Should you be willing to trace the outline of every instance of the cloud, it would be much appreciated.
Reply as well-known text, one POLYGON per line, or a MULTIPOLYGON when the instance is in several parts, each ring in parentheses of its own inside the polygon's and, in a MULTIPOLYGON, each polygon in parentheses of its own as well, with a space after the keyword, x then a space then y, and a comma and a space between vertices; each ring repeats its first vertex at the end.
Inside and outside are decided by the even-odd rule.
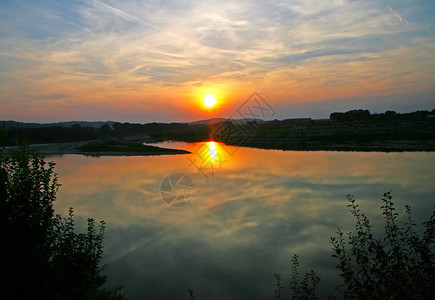
MULTIPOLYGON (((137 99, 152 105, 156 100, 169 105, 176 94, 192 98, 196 92, 195 86, 225 85, 232 90, 244 94, 233 94, 231 102, 243 97, 259 86, 272 102, 287 99, 290 103, 300 101, 324 100, 334 94, 341 98, 361 98, 365 87, 351 91, 346 87, 351 82, 368 82, 378 86, 370 88, 382 96, 388 93, 388 88, 405 83, 409 72, 413 68, 414 80, 421 83, 418 93, 433 92, 426 70, 428 65, 433 71, 434 59, 426 51, 434 46, 433 32, 430 19, 418 17, 427 14, 424 4, 409 6, 404 3, 393 7, 381 1, 310 1, 209 1, 205 3, 194 1, 95 1, 78 1, 72 5, 61 2, 34 3, 26 6, 14 2, 5 4, 1 20, 0 63, 3 67, 0 72, 0 89, 4 95, 0 106, 6 98, 14 99, 17 109, 10 111, 13 116, 24 101, 34 99, 48 110, 54 109, 50 101, 43 98, 43 94, 64 94, 76 104, 77 112, 89 105, 113 105, 112 99, 122 97, 122 105, 133 107, 131 113, 137 110, 137 99), (387 73, 394 68, 399 76, 389 78, 390 83, 383 85, 380 74, 387 73), (324 74, 351 69, 356 72, 345 71, 342 76, 328 76, 324 74), (405 52, 412 52, 407 64, 401 64, 405 52), (294 88, 293 81, 303 82, 300 90, 294 88), (323 78, 311 78, 307 74, 322 74, 323 78), (420 65, 418 61, 426 61, 426 67, 420 65), (318 81, 334 83, 326 86, 318 81), (25 96, 19 91, 27 91, 25 96), (310 95, 303 91, 313 91, 310 95)), ((153 114, 162 117, 171 115, 161 111, 153 114)))
POLYGON ((398 18, 401 23, 404 23, 409 24, 409 22, 407 20, 403 19, 401 15, 390 7, 391 6, 386 5, 388 6, 386 6, 394 16, 398 18))

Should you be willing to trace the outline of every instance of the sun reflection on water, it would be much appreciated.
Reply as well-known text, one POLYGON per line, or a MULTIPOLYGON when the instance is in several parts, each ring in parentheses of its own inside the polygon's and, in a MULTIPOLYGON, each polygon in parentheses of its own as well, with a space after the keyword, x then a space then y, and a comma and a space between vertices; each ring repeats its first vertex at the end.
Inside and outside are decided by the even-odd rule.
POLYGON ((216 160, 217 153, 217 149, 214 141, 210 141, 209 143, 208 141, 209 155, 211 160, 214 161, 216 160))
MULTIPOLYGON (((125 284, 127 290, 138 299, 143 299, 141 291, 155 289, 155 282, 165 286, 165 279, 159 279, 159 273, 142 271, 154 266, 169 274, 174 286, 169 290, 170 298, 181 298, 178 293, 190 284, 188 280, 193 278, 205 286, 210 282, 219 282, 228 286, 242 277, 250 279, 249 285, 263 286, 288 260, 288 253, 303 253, 306 262, 318 263, 319 257, 330 257, 329 237, 333 235, 338 226, 350 230, 354 225, 353 220, 348 216, 344 192, 355 193, 363 202, 364 210, 378 222, 379 195, 387 188, 394 190, 399 207, 404 207, 409 195, 419 195, 422 199, 413 199, 413 205, 420 208, 416 223, 426 217, 432 203, 435 160, 435 153, 385 153, 265 150, 230 146, 214 141, 188 144, 164 144, 159 146, 185 149, 192 153, 187 155, 112 157, 89 157, 70 155, 52 158, 57 162, 56 170, 63 185, 56 203, 56 211, 64 215, 72 205, 77 213, 77 217, 85 220, 90 217, 110 223, 105 242, 105 258, 109 267, 107 275, 117 284, 125 284), (162 182, 169 174, 185 172, 195 184, 195 195, 189 205, 179 209, 173 209, 164 203, 160 196, 162 182), (206 182, 199 171, 203 171, 211 179, 206 182), (251 278, 253 268, 259 275, 251 278), (198 168, 187 162, 188 157, 198 168), (197 265, 194 261, 204 262, 197 265)), ((334 286, 335 261, 324 260, 319 275, 325 278, 323 290, 334 286)), ((268 298, 271 284, 266 286, 257 299, 268 298)), ((219 293, 220 289, 212 287, 201 292, 219 293)), ((229 291, 238 300, 239 287, 229 291)), ((162 288, 157 291, 162 294, 168 291, 162 288)), ((246 293, 244 286, 239 291, 246 293)))

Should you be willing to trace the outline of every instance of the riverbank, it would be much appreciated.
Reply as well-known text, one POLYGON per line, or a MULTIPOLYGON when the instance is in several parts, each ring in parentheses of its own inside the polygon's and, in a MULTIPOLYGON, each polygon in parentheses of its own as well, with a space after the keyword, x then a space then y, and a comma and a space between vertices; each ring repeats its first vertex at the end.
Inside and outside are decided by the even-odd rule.
MULTIPOLYGON (((111 139, 107 140, 98 140, 60 143, 40 144, 30 145, 30 148, 44 155, 52 155, 73 154, 89 156, 146 156, 165 155, 188 154, 191 152, 185 150, 156 147, 157 146, 144 145, 142 140, 134 139, 111 139)), ((5 147, 3 153, 7 154, 19 148, 17 146, 13 146, 11 147, 5 147)))
MULTIPOLYGON (((328 142, 314 139, 310 140, 284 138, 282 137, 260 136, 253 135, 240 137, 236 139, 224 141, 219 139, 214 139, 215 141, 222 142, 228 145, 264 149, 268 149, 288 151, 336 151, 387 152, 418 152, 423 151, 430 152, 435 151, 435 140, 388 140, 368 141, 362 142, 357 140, 328 142)), ((139 150, 133 147, 113 149, 118 145, 107 146, 95 144, 106 140, 87 141, 30 145, 30 148, 44 155, 52 155, 73 154, 89 156, 146 156, 165 155, 188 154, 191 152, 185 150, 165 148, 155 146, 145 145, 139 150)), ((4 147, 3 153, 7 154, 14 150, 18 149, 18 146, 4 147)), ((152 143, 157 142, 157 140, 150 140, 146 143, 152 143)))
POLYGON ((247 138, 246 141, 232 142, 225 142, 229 145, 263 149, 270 149, 288 151, 349 151, 372 152, 431 152, 435 151, 435 140, 393 140, 371 141, 362 142, 358 141, 335 142, 323 143, 322 141, 310 140, 296 140, 274 139, 265 140, 263 139, 247 138))
POLYGON ((236 146, 241 146, 268 149, 313 151, 317 150, 336 151, 369 151, 392 152, 415 151, 435 151, 435 119, 416 121, 412 120, 404 121, 370 121, 345 123, 326 121, 307 121, 300 123, 271 122, 251 127, 228 123, 224 125, 212 135, 213 140, 236 146))

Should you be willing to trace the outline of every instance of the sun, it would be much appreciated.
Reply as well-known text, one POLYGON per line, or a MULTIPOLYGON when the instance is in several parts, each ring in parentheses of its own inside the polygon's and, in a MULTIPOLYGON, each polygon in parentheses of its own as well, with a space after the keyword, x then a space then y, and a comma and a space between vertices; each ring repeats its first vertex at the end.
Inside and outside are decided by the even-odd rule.
POLYGON ((210 108, 214 106, 217 102, 214 96, 209 94, 210 95, 205 96, 204 100, 204 104, 205 106, 210 108))

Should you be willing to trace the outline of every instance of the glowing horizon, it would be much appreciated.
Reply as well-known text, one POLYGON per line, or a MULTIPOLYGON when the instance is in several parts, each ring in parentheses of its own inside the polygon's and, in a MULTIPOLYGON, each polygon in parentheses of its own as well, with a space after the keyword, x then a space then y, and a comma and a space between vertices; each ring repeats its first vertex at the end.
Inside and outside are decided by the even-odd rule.
POLYGON ((256 91, 276 109, 278 119, 294 117, 327 117, 331 112, 362 108, 378 113, 390 109, 400 112, 434 108, 435 89, 435 38, 434 3, 395 1, 349 1, 345 0, 315 1, 238 1, 178 2, 80 0, 73 4, 65 1, 23 2, 7 1, 0 3, 0 120, 36 121, 89 120, 109 120, 139 122, 191 121, 217 117, 229 117, 246 98, 256 91), (208 94, 214 95, 218 102, 211 110, 203 107, 203 97, 208 94))

